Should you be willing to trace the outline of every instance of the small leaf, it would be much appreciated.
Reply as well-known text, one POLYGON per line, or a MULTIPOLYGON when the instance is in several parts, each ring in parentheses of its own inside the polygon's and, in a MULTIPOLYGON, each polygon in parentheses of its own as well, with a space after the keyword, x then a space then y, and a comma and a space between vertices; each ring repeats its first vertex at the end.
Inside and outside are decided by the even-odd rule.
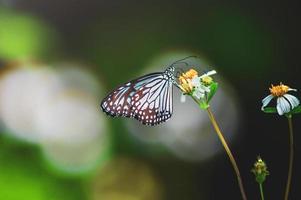
POLYGON ((256 177, 256 181, 260 184, 262 184, 266 179, 266 174, 258 174, 256 177))
POLYGON ((293 114, 297 114, 301 113, 301 106, 300 105, 294 108, 294 109, 284 115, 286 115, 286 117, 291 118, 293 114))
POLYGON ((199 105, 201 109, 206 110, 209 106, 207 102, 203 101, 201 101, 199 105))
POLYGON ((207 103, 209 103, 210 102, 212 98, 215 94, 218 88, 218 83, 214 82, 213 81, 210 85, 210 91, 207 98, 207 103))
POLYGON ((263 112, 268 113, 277 113, 277 109, 274 107, 265 107, 263 110, 263 112))
POLYGON ((301 106, 300 105, 296 107, 289 113, 292 114, 296 114, 301 113, 301 106))

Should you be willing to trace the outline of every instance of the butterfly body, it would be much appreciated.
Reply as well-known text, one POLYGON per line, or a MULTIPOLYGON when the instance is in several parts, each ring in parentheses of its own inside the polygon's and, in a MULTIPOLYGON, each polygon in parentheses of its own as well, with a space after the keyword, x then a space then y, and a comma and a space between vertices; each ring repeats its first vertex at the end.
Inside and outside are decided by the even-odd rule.
POLYGON ((173 111, 172 98, 172 85, 176 83, 174 73, 175 70, 173 66, 169 66, 164 72, 159 72, 148 74, 128 82, 118 87, 110 93, 104 99, 101 103, 101 107, 104 112, 111 116, 115 117, 119 116, 124 117, 135 118, 143 124, 148 125, 157 125, 168 120, 171 116, 173 111))

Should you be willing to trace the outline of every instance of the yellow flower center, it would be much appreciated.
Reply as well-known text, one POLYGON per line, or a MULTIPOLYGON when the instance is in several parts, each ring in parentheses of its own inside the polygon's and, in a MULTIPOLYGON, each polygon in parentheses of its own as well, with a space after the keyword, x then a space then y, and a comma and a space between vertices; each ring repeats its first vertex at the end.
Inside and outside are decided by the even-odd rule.
POLYGON ((254 164, 254 168, 252 170, 255 174, 259 175, 262 174, 269 175, 269 172, 267 171, 267 167, 265 162, 260 158, 258 158, 258 159, 254 164))
POLYGON ((274 96, 279 97, 284 95, 285 94, 289 91, 290 87, 281 83, 280 84, 275 86, 273 85, 272 84, 270 89, 269 87, 270 93, 274 96))
POLYGON ((201 79, 201 81, 206 85, 210 85, 212 83, 213 79, 209 76, 206 76, 201 79))
POLYGON ((191 79, 197 76, 198 76, 198 72, 196 70, 192 69, 188 70, 185 74, 185 76, 189 79, 191 79))
POLYGON ((258 174, 262 174, 261 173, 266 171, 266 165, 262 160, 258 160, 255 164, 255 169, 258 174))
POLYGON ((184 93, 188 94, 192 92, 193 88, 191 81, 193 78, 198 76, 198 72, 196 70, 192 69, 188 70, 187 72, 183 73, 182 74, 179 78, 180 87, 184 93))

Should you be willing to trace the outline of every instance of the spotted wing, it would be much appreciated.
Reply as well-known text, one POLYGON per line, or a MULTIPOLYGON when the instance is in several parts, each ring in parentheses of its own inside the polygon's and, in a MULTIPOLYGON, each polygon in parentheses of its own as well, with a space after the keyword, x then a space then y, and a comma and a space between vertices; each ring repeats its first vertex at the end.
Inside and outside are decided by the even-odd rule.
POLYGON ((112 92, 102 101, 101 106, 104 112, 112 116, 117 116, 130 117, 134 118, 138 120, 142 123, 148 125, 156 125, 166 121, 171 117, 172 113, 172 82, 162 73, 152 73, 131 81, 119 87, 112 92))

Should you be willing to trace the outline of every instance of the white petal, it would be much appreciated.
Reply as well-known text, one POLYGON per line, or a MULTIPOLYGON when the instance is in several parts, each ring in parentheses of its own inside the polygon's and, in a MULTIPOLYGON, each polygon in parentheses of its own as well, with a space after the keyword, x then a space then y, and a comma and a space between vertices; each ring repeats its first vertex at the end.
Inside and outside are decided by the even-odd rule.
POLYGON ((191 84, 196 87, 200 86, 201 84, 201 78, 199 77, 195 77, 191 80, 191 84))
POLYGON ((198 90, 203 93, 206 92, 210 92, 210 88, 205 86, 202 84, 200 84, 197 88, 196 86, 196 90, 198 90))
POLYGON ((288 91, 297 91, 297 89, 289 88, 288 91))
POLYGON ((204 86, 204 90, 209 93, 210 91, 210 87, 208 87, 204 86))
POLYGON ((196 90, 193 92, 193 96, 194 96, 199 99, 204 98, 204 95, 206 95, 202 92, 198 90, 196 90))
POLYGON ((209 76, 213 75, 217 73, 215 70, 212 70, 206 73, 199 77, 202 78, 208 76, 209 76))
POLYGON ((203 88, 201 84, 200 86, 196 87, 195 86, 195 91, 198 91, 203 93, 204 91, 205 93, 204 86, 203 88))
POLYGON ((181 97, 180 101, 183 103, 186 101, 186 95, 182 94, 181 97))
POLYGON ((292 107, 292 109, 296 107, 300 104, 300 101, 294 96, 289 94, 285 94, 284 97, 288 100, 292 107))
POLYGON ((271 95, 269 95, 262 100, 262 106, 261 108, 263 111, 264 107, 266 107, 273 98, 275 96, 271 95))
MULTIPOLYGON (((195 92, 203 93, 203 95, 206 91, 206 87, 202 85, 198 86, 200 87, 195 87, 195 91, 194 89, 195 92)), ((209 89, 209 91, 210 91, 210 90, 209 89)))
POLYGON ((277 110, 279 115, 283 115, 284 113, 288 113, 290 110, 290 105, 288 101, 283 97, 279 97, 277 100, 277 110))

